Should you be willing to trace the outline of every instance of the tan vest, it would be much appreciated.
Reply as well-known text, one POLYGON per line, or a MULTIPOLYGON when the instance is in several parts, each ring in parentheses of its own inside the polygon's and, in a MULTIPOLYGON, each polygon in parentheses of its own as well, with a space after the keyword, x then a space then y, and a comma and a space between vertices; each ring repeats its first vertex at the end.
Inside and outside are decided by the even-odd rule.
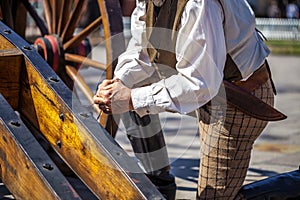
MULTIPOLYGON (((149 56, 151 62, 162 64, 175 68, 177 62, 175 52, 175 48, 178 28, 179 30, 180 20, 186 4, 188 0, 167 0, 160 9, 158 16, 157 17, 155 9, 159 9, 150 1, 147 5, 146 21, 147 31, 147 36, 149 40, 148 51, 149 56)), ((224 70, 224 80, 235 81, 243 79, 238 68, 228 53, 224 70)))

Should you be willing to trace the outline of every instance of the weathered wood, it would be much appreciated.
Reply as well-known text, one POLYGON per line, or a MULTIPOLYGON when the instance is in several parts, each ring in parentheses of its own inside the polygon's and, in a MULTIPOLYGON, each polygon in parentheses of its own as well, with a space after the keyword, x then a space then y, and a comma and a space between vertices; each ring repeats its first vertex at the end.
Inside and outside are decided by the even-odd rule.
MULTIPOLYGON (((111 159, 109 154, 106 154, 99 140, 104 139, 102 142, 107 142, 111 145, 117 146, 106 138, 101 138, 105 133, 101 128, 93 127, 98 133, 103 134, 95 138, 80 122, 79 117, 84 118, 91 118, 87 112, 77 116, 71 112, 71 108, 63 100, 64 96, 69 95, 67 93, 60 96, 51 88, 47 82, 26 59, 26 72, 28 80, 22 78, 22 86, 20 106, 20 112, 37 127, 44 135, 55 149, 98 197, 106 199, 141 199, 143 198, 136 190, 133 184, 127 179, 123 170, 111 159), (34 109, 29 109, 30 105, 34 109), (32 121, 35 117, 36 121, 32 121)), ((118 148, 115 148, 115 156, 122 154, 118 148)), ((62 82, 58 81, 56 85, 62 85, 62 82)), ((67 88, 60 87, 60 90, 67 90, 67 88)))
MULTIPOLYGON (((125 41, 123 31, 123 27, 122 14, 119 0, 97 0, 94 7, 100 10, 100 16, 81 32, 77 36, 75 33, 78 23, 88 1, 80 0, 70 0, 66 1, 56 0, 42 0, 44 13, 45 23, 41 20, 42 16, 38 16, 34 9, 28 2, 28 0, 21 0, 12 2, 22 2, 33 19, 39 28, 42 36, 49 34, 54 34, 58 36, 63 46, 68 53, 72 53, 71 49, 77 45, 80 41, 102 23, 102 27, 104 34, 104 42, 106 49, 106 64, 98 63, 88 58, 82 57, 75 57, 70 54, 66 54, 65 58, 62 54, 59 72, 56 69, 56 71, 64 82, 71 88, 71 81, 65 72, 64 65, 65 61, 75 60, 75 64, 77 62, 81 63, 85 58, 85 63, 92 62, 91 66, 106 70, 107 79, 112 79, 114 67, 116 65, 118 56, 125 50, 125 41)), ((21 4, 12 5, 10 0, 2 0, 0 3, 5 10, 4 14, 4 19, 8 25, 10 23, 14 30, 24 29, 26 24, 25 21, 26 18, 17 16, 18 20, 9 20, 13 18, 11 11, 12 6, 20 14, 27 14, 24 11, 24 6, 21 4), (23 26, 16 26, 18 21, 23 26)), ((116 133, 118 121, 105 113, 101 115, 100 124, 114 136, 116 133)), ((49 54, 51 54, 53 49, 49 48, 49 54)))
MULTIPOLYGON (((1 35, 0 36, 0 48, 3 52, 3 50, 7 50, 11 51, 12 49, 16 49, 16 48, 13 44, 8 41, 1 35)), ((7 27, 7 28, 2 30, 4 35, 9 34, 7 35, 11 34, 12 30, 7 27)))
POLYGON ((91 90, 86 83, 87 82, 84 82, 83 78, 73 66, 68 66, 67 64, 66 69, 66 71, 69 76, 82 92, 83 94, 86 98, 90 105, 92 105, 93 109, 97 112, 95 113, 102 115, 100 114, 104 111, 100 110, 99 105, 95 104, 94 105, 93 98, 93 94, 91 90))
POLYGON ((148 180, 137 165, 126 153, 86 110, 80 105, 75 97, 72 98, 72 93, 47 64, 25 41, 13 32, 4 35, 3 30, 8 28, 2 23, 0 23, 0 34, 15 45, 23 54, 25 59, 20 78, 20 84, 19 111, 21 115, 41 132, 57 152, 70 167, 94 193, 98 198, 105 199, 163 199, 162 195, 158 192, 154 185, 148 180))
MULTIPOLYGON (((0 92, 6 99, 14 109, 17 109, 18 105, 20 86, 19 79, 23 60, 23 56, 19 50, 15 48, 11 48, 13 49, 8 49, 0 50, 0 67, 1 65, 0 74, 0 92)), ((1 42, 4 38, 0 36, 0 40, 1 42)))
POLYGON ((0 160, 1 178, 6 186, 13 194, 16 199, 32 200, 33 199, 81 199, 53 162, 21 120, 0 93, 0 131, 1 135, 0 146, 0 160))

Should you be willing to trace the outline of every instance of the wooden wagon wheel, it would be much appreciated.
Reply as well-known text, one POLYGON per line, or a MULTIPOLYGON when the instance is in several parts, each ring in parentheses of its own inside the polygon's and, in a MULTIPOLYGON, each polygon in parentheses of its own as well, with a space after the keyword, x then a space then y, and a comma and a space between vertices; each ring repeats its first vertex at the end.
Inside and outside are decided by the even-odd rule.
POLYGON ((113 71, 117 56, 125 50, 125 46, 124 37, 122 33, 123 29, 122 16, 119 0, 95 0, 95 5, 98 6, 99 15, 78 33, 75 35, 76 28, 78 27, 78 23, 86 7, 88 1, 84 0, 42 0, 45 20, 42 20, 28 0, 1 0, 3 20, 14 29, 21 26, 16 25, 17 22, 23 21, 23 27, 26 22, 24 19, 24 11, 23 6, 32 17, 41 32, 41 36, 36 39, 34 43, 41 54, 53 69, 68 86, 72 89, 74 82, 75 82, 88 101, 100 115, 100 124, 104 127, 114 136, 117 128, 116 118, 101 112, 98 106, 93 104, 92 96, 94 92, 90 89, 82 77, 78 74, 75 66, 80 65, 86 65, 106 71, 106 78, 112 79, 113 71), (91 59, 86 53, 80 54, 78 50, 79 46, 85 51, 91 47, 82 44, 84 40, 100 26, 103 31, 103 39, 105 44, 106 62, 101 62, 91 59))

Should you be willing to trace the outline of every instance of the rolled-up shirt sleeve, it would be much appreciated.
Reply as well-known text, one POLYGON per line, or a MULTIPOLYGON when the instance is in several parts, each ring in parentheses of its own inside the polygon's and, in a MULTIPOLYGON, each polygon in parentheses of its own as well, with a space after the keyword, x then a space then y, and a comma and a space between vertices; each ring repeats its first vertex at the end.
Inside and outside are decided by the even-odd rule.
POLYGON ((137 113, 141 116, 149 113, 154 114, 165 111, 184 113, 188 113, 200 107, 212 99, 218 92, 223 79, 223 70, 226 58, 226 48, 223 27, 223 18, 222 9, 216 0, 209 1, 193 0, 188 2, 183 14, 176 44, 176 55, 177 61, 176 69, 179 73, 145 87, 137 88, 133 89, 131 93, 133 105, 137 113))
POLYGON ((146 27, 145 21, 141 20, 141 19, 145 13, 146 1, 137 1, 137 5, 131 17, 131 31, 132 37, 129 42, 129 43, 125 52, 119 56, 117 65, 114 73, 115 77, 121 80, 127 87, 132 88, 136 84, 152 76, 155 71, 150 62, 149 57, 147 54, 146 44, 143 44, 146 42, 144 38, 146 27))

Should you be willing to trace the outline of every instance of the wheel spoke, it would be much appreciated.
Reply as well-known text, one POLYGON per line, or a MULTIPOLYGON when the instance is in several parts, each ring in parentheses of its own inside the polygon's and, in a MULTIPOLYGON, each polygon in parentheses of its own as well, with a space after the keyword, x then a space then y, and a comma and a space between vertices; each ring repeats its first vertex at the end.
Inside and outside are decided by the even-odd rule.
POLYGON ((81 14, 82 9, 84 2, 84 0, 77 0, 75 3, 75 5, 70 17, 69 18, 67 23, 62 33, 62 41, 64 42, 72 37, 76 27, 81 14))
POLYGON ((58 17, 57 13, 59 13, 58 8, 58 2, 55 0, 51 0, 52 10, 52 31, 53 33, 57 33, 57 23, 58 25, 57 20, 58 22, 57 17, 58 17))
POLYGON ((93 93, 89 87, 86 83, 81 75, 77 73, 77 71, 74 67, 67 65, 66 66, 66 71, 68 75, 74 82, 78 87, 88 101, 91 106, 92 104, 94 109, 98 114, 102 112, 97 104, 94 104, 93 99, 93 93))
POLYGON ((57 34, 60 36, 61 36, 63 27, 66 25, 69 14, 71 9, 71 4, 72 6, 73 1, 69 0, 70 1, 62 0, 61 1, 61 5, 62 9, 60 11, 58 22, 57 34))
POLYGON ((2 13, 4 21, 4 23, 8 25, 10 28, 14 29, 14 25, 13 18, 11 10, 12 6, 12 1, 6 0, 2 0, 2 2, 0 2, 0 3, 2 7, 1 10, 2 8, 2 13))
POLYGON ((68 12, 64 12, 65 2, 65 0, 61 0, 61 5, 62 9, 60 10, 58 22, 57 33, 59 36, 61 32, 62 22, 63 24, 63 19, 65 15, 62 13, 66 13, 68 12))
POLYGON ((51 21, 52 19, 52 14, 50 2, 49 0, 44 0, 42 1, 45 15, 45 18, 49 34, 53 33, 51 21))
POLYGON ((43 21, 38 14, 31 4, 26 0, 22 0, 22 2, 25 7, 35 22, 41 32, 42 37, 43 36, 48 34, 48 31, 46 26, 45 25, 43 21))
POLYGON ((87 36, 99 27, 102 21, 102 17, 100 16, 95 20, 88 26, 78 34, 75 36, 74 36, 68 41, 63 45, 63 49, 66 51, 70 49, 74 48, 79 45, 79 44, 83 39, 87 38, 87 36))
POLYGON ((106 70, 106 65, 97 61, 91 59, 86 57, 75 54, 65 53, 65 60, 68 61, 82 64, 88 66, 103 70, 106 70))

